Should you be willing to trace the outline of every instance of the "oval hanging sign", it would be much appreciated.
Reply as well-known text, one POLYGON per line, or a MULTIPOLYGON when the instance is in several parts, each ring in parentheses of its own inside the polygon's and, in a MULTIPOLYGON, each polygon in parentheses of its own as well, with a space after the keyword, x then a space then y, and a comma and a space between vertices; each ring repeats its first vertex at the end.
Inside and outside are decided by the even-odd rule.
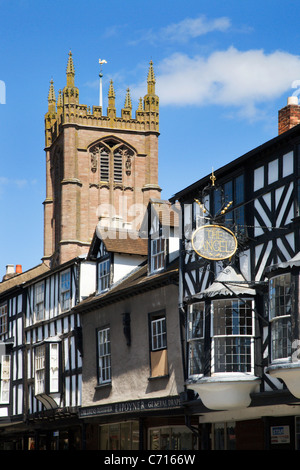
POLYGON ((237 247, 237 240, 234 234, 228 229, 224 227, 216 225, 204 225, 195 230, 192 237, 192 245, 195 252, 201 257, 212 260, 223 260, 232 257, 236 251, 237 247))

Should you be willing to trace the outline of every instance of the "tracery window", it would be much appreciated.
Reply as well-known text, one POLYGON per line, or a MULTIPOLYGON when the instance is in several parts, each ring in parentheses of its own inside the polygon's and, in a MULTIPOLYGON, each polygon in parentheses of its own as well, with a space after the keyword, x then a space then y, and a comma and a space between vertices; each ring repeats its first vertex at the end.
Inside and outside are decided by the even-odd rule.
POLYGON ((126 146, 125 144, 114 139, 108 139, 94 146, 90 149, 91 159, 91 170, 96 173, 99 164, 99 176, 101 182, 123 183, 125 175, 131 175, 132 158, 134 154, 133 150, 126 146))

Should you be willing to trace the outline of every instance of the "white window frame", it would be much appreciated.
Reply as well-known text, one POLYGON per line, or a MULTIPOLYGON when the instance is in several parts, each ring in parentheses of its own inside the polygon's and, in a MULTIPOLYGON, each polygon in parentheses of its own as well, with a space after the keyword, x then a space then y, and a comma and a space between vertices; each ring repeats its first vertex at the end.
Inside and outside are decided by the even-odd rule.
POLYGON ((49 362, 50 360, 49 369, 49 392, 51 393, 55 393, 59 392, 59 344, 57 343, 52 343, 50 344, 49 345, 49 362))
POLYGON ((110 332, 110 328, 106 327, 98 330, 97 336, 98 344, 98 380, 99 384, 104 384, 111 383, 111 351, 110 332))
POLYGON ((10 399, 10 368, 11 360, 10 355, 2 355, 1 360, 1 372, 0 393, 0 403, 3 404, 9 403, 10 399))
POLYGON ((211 351, 212 361, 211 368, 213 374, 249 374, 254 375, 254 349, 255 327, 254 318, 253 299, 235 299, 227 299, 213 300, 211 305, 212 307, 212 336, 211 351), (232 312, 236 310, 239 316, 230 316, 232 323, 230 324, 225 320, 230 317, 225 317, 226 311, 224 313, 224 320, 223 325, 219 323, 220 331, 215 331, 216 323, 215 319, 216 315, 220 315, 220 311, 217 306, 218 303, 223 304, 226 310, 226 304, 231 305, 232 312), (240 307, 245 307, 245 301, 250 315, 245 318, 250 319, 250 325, 245 326, 241 321, 244 317, 240 315, 240 307), (224 371, 218 364, 218 357, 226 357, 224 371), (235 346, 238 342, 236 353, 233 352, 235 346), (230 369, 244 369, 245 366, 247 370, 227 370, 230 369), (247 348, 247 353, 243 352, 243 348, 247 348), (238 310, 234 307, 237 303, 239 307, 238 310), (244 332, 251 329, 251 334, 244 332), (233 330, 237 330, 232 333, 228 333, 233 330), (228 359, 232 358, 232 363, 228 359), (225 351, 229 351, 228 355, 225 351), (246 360, 250 357, 250 361, 246 360), (238 360, 236 358, 240 356, 238 360))
POLYGON ((280 301, 280 307, 276 301, 279 297, 278 295, 274 295, 276 290, 276 286, 272 287, 272 283, 284 278, 288 281, 284 285, 291 287, 291 273, 285 273, 274 277, 269 280, 269 318, 271 329, 271 362, 280 362, 288 360, 291 356, 292 352, 292 342, 288 335, 289 328, 291 327, 292 303, 292 294, 290 291, 289 296, 286 292, 280 297, 284 299, 284 302, 280 301), (282 332, 284 328, 284 324, 286 324, 285 329, 285 335, 274 339, 274 332, 277 327, 279 332, 279 328, 282 332), (290 304, 288 307, 285 299, 289 297, 290 304), (285 349, 287 353, 278 355, 279 351, 283 352, 285 349), (286 341, 286 346, 282 345, 282 341, 286 341), (281 345, 279 349, 279 341, 281 342, 281 345), (274 352, 276 349, 276 357, 274 352))
POLYGON ((0 335, 7 333, 8 329, 8 309, 6 301, 5 303, 0 304, 0 335))
POLYGON ((35 358, 34 356, 35 366, 34 368, 35 372, 35 396, 46 393, 46 349, 45 345, 42 345, 35 348, 35 358))
POLYGON ((165 259, 166 241, 164 238, 160 237, 159 238, 151 239, 151 272, 156 272, 161 270, 164 269, 165 265, 165 259))
POLYGON ((109 289, 110 283, 110 261, 111 260, 107 259, 106 260, 100 261, 97 268, 98 272, 98 292, 100 293, 105 291, 109 289))
POLYGON ((44 281, 42 281, 34 286, 34 305, 35 305, 34 309, 35 315, 35 321, 39 321, 44 320, 45 310, 44 302, 45 298, 45 286, 44 281))
POLYGON ((151 351, 155 351, 168 348, 167 347, 167 340, 166 333, 167 335, 166 324, 166 317, 165 315, 158 318, 156 318, 151 320, 151 351))
POLYGON ((67 270, 60 273, 60 311, 63 312, 70 310, 71 306, 71 274, 70 270, 67 270))

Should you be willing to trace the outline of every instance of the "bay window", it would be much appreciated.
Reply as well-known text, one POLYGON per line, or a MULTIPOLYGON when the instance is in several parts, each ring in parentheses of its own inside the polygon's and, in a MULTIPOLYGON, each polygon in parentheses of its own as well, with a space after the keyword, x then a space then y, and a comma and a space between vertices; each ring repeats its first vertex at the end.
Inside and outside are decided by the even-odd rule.
POLYGON ((204 309, 205 305, 203 301, 189 306, 188 315, 187 331, 188 353, 188 376, 197 375, 203 373, 204 342, 204 309))
POLYGON ((248 373, 253 373, 254 361, 254 320, 251 300, 227 299, 225 300, 217 300, 212 302, 213 322, 212 355, 213 359, 212 366, 212 372, 217 373, 223 372, 248 373))
POLYGON ((291 346, 292 342, 291 337, 292 294, 291 273, 280 275, 269 280, 269 316, 271 328, 271 354, 272 360, 284 359, 290 357, 291 353, 291 346))
POLYGON ((59 376, 60 370, 59 363, 60 365, 59 356, 59 344, 56 342, 50 342, 39 345, 35 349, 35 365, 34 369, 35 373, 34 377, 35 379, 35 395, 54 394, 60 392, 60 387, 59 376))

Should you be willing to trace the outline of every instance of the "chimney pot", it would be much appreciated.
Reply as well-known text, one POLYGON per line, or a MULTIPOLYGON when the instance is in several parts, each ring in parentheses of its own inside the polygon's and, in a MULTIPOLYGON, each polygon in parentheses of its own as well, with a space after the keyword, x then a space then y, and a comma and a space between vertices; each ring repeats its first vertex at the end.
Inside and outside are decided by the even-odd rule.
POLYGON ((18 265, 20 264, 16 265, 16 272, 17 274, 21 274, 22 272, 22 265, 18 265))
POLYGON ((6 275, 14 274, 14 265, 10 264, 8 265, 6 265, 6 275))
POLYGON ((296 105, 300 104, 298 102, 298 98, 295 96, 290 96, 289 98, 288 96, 287 105, 296 105))

